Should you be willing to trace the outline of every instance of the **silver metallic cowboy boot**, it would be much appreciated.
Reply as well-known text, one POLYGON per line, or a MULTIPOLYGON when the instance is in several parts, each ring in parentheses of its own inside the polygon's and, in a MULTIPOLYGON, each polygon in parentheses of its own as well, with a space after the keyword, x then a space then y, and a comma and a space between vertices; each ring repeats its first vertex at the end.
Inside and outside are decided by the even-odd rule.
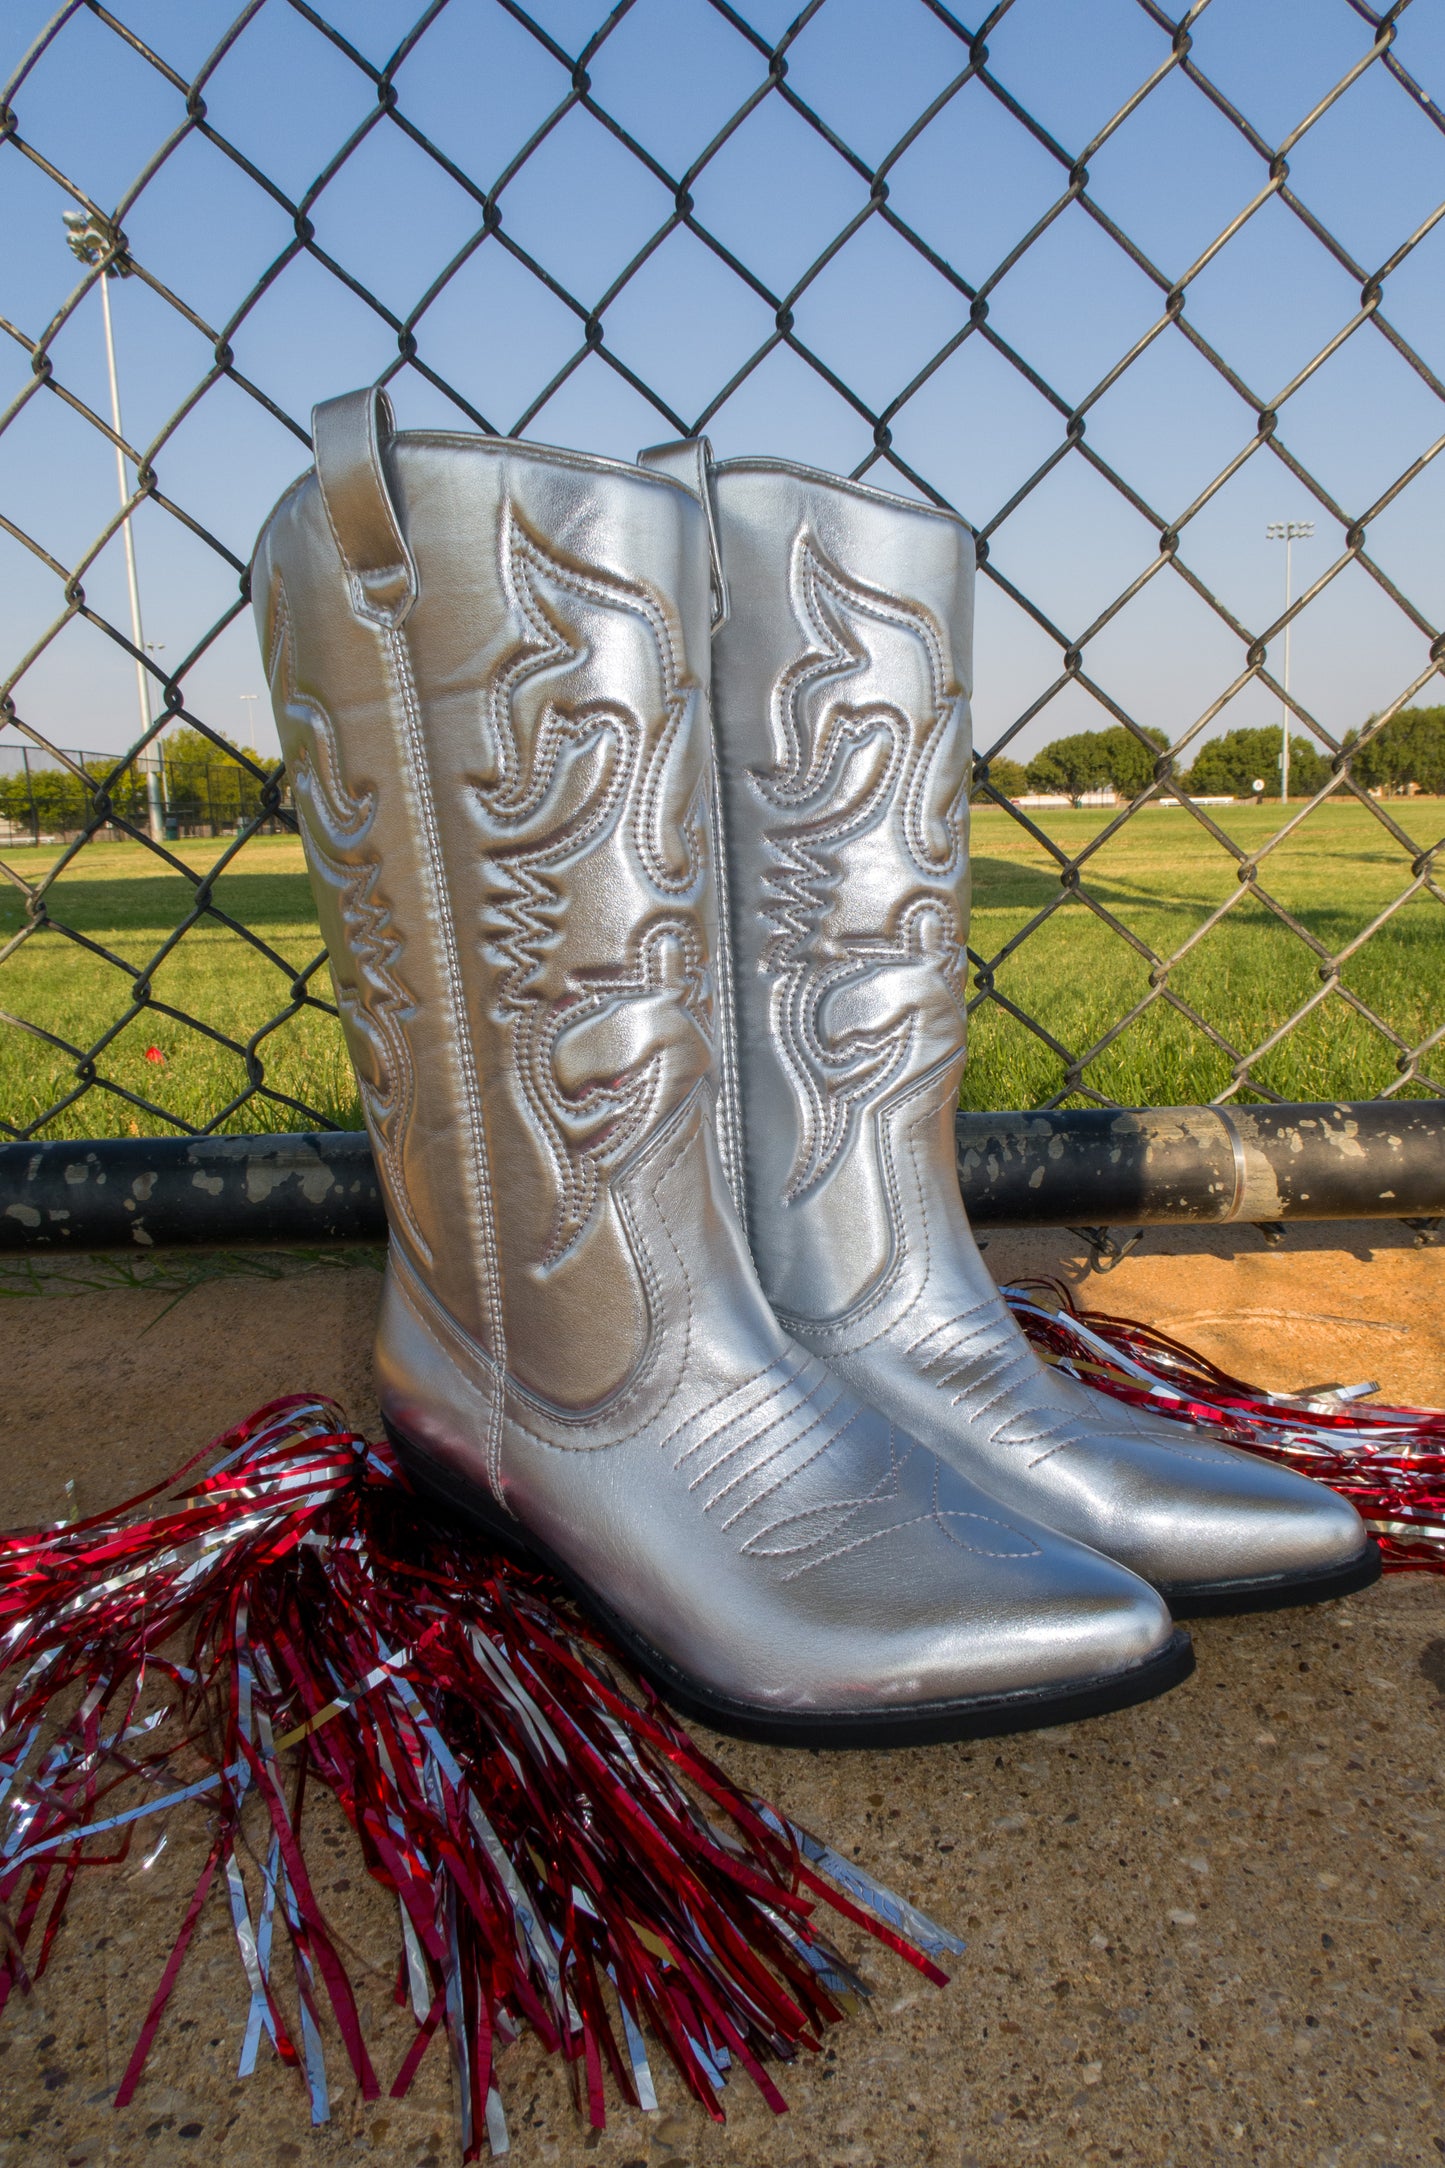
POLYGON ((1158 1596, 1113 1564, 1004 1512, 867 1407, 772 1319, 736 1224, 714 1134, 716 1051, 727 989, 713 969, 716 933, 707 683, 709 554, 700 504, 675 482, 606 461, 473 435, 391 435, 386 402, 358 393, 316 411, 317 467, 283 497, 257 549, 255 592, 281 735, 393 1237, 376 1355, 382 1408, 395 1443, 418 1478, 481 1522, 555 1565, 677 1702, 721 1727, 813 1744, 886 1743, 1021 1726, 1145 1698, 1189 1669, 1158 1596))
MULTIPOLYGON (((1348 1592, 1376 1577, 1379 1558, 1353 1508, 1322 1486, 1202 1439, 1183 1425, 1134 1413, 1040 1363, 1011 1318, 977 1252, 958 1193, 952 1129, 964 1054, 972 535, 954 516, 781 462, 743 459, 712 469, 713 505, 731 613, 715 639, 714 680, 737 982, 748 1231, 764 1287, 785 1328, 868 1401, 1000 1500, 1128 1564, 1184 1612, 1245 1609, 1348 1592)), ((660 447, 642 460, 687 472, 683 447, 660 447)))

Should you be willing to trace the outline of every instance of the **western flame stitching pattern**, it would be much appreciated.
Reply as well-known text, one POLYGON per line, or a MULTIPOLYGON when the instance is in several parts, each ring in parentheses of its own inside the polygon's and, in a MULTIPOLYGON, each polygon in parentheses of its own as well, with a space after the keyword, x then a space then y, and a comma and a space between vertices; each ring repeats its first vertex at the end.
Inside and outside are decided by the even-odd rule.
POLYGON ((290 765, 303 842, 316 888, 334 895, 346 941, 330 944, 333 982, 356 1073, 364 1115, 392 1200, 425 1262, 433 1259, 407 1189, 404 1154, 414 1097, 414 1076, 406 1029, 415 1005, 395 971, 403 946, 393 927, 391 908, 380 891, 381 863, 373 832, 378 801, 371 790, 352 792, 344 781, 334 725, 320 703, 297 689, 293 637, 285 591, 277 582, 268 673, 274 693, 304 735, 290 765), (343 981, 336 960, 350 958, 356 975, 343 981))
MULTIPOLYGON (((711 1064, 714 992, 707 939, 698 915, 710 873, 708 781, 703 767, 688 768, 683 725, 699 688, 679 670, 671 627, 662 606, 643 586, 554 555, 509 506, 502 521, 503 586, 524 631, 492 678, 485 704, 490 780, 476 784, 477 803, 489 830, 487 861, 492 894, 483 938, 502 968, 501 1003, 514 1028, 519 1076, 555 1171, 558 1211, 540 1268, 552 1269, 571 1254, 592 1224, 609 1174, 711 1064), (613 895, 624 923, 653 905, 620 964, 581 949, 564 907, 562 871, 590 856, 600 893, 613 895), (588 667, 621 644, 642 652, 643 668, 607 673, 612 682, 652 684, 656 695, 647 713, 591 691, 588 667)), ((608 919, 605 904, 586 915, 593 941, 608 919)))
POLYGON ((962 692, 951 674, 939 630, 925 609, 857 582, 831 562, 805 529, 793 547, 790 586, 793 608, 807 645, 777 680, 771 713, 778 765, 751 778, 770 811, 783 816, 767 833, 778 867, 765 878, 770 929, 762 967, 774 975, 772 1005, 778 1043, 798 1095, 802 1137, 785 1195, 794 1202, 827 1176, 857 1132, 937 1034, 927 1030, 930 1012, 955 1036, 965 996, 966 959, 951 882, 958 878, 964 853, 965 735, 949 727, 962 692), (868 884, 844 879, 849 844, 884 826, 908 864, 907 894, 888 925, 854 925, 848 913, 867 908, 868 884), (898 684, 899 642, 916 696, 906 707, 872 693, 870 680, 898 684))

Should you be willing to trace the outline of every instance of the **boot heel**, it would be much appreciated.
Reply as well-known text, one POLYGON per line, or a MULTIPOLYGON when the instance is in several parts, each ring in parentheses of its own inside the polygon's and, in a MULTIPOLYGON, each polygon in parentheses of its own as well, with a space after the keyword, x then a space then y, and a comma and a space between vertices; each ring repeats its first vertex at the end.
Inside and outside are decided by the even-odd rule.
POLYGON ((460 1515, 494 1547, 515 1562, 533 1570, 550 1565, 530 1544, 522 1527, 476 1487, 459 1478, 451 1479, 432 1454, 415 1445, 391 1420, 383 1416, 383 1427, 408 1480, 421 1497, 460 1515))

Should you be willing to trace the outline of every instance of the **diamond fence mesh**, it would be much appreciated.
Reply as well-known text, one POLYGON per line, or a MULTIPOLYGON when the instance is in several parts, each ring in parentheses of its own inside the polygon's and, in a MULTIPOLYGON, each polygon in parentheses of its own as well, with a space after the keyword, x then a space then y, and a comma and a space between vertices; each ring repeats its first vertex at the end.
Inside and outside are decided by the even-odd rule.
POLYGON ((245 568, 259 510, 306 460, 308 400, 374 375, 391 383, 402 417, 575 441, 579 415, 611 415, 622 442, 712 430, 728 449, 810 450, 746 436, 774 397, 828 407, 855 474, 959 509, 977 532, 982 621, 1030 640, 1037 681, 1028 699, 978 704, 970 1098, 976 1106, 1445 1095, 1445 954, 1439 800, 1372 787, 1370 757, 1400 718, 1442 699, 1441 568, 1372 551, 1372 530, 1440 477, 1445 383, 1391 295, 1432 266, 1445 203, 1400 210, 1388 255, 1361 261, 1290 174, 1313 144, 1316 172, 1423 129, 1445 193, 1445 115, 1409 65, 1402 4, 1318 0, 1308 15, 1313 85, 1294 125, 1271 139, 1201 55, 1210 6, 1122 0, 1085 12, 1111 52, 1109 112, 1079 141, 1027 106, 991 50, 1058 22, 1057 0, 1009 0, 969 23, 937 0, 814 0, 784 24, 769 0, 624 0, 601 20, 578 0, 437 0, 420 12, 275 0, 193 11, 214 48, 189 74, 136 27, 143 13, 73 0, 46 24, 2 96, 0 162, 12 226, 46 228, 75 281, 45 322, 4 301, 12 393, 0 414, 0 454, 62 408, 66 446, 124 499, 87 539, 68 505, 0 511, 11 583, 28 600, 3 671, 0 1127, 12 1138, 358 1125, 279 765, 233 742, 218 659, 249 636, 245 568), (1261 319, 1293 307, 1249 266, 1263 220, 1329 262, 1342 306, 1283 379, 1215 329, 1195 295, 1238 269, 1261 319), (1199 219, 1223 196, 1170 163, 1171 118, 1204 107, 1234 194, 1213 225, 1166 263, 1112 212, 1090 172, 1141 131, 1160 186, 1185 190, 1199 219), (1260 467, 1321 530, 1295 600, 1243 606, 1192 539, 1260 467), (1288 686, 1288 629, 1364 581, 1391 681, 1351 734, 1288 686), (1411 456, 1349 497, 1291 420, 1346 357, 1359 416, 1407 378, 1411 456), (1051 717, 1124 732, 1136 772, 1116 803, 1031 805, 1003 763, 1051 717), (1190 771, 1222 723, 1287 715, 1303 799, 1226 806, 1190 771), (52 116, 67 84, 111 76, 133 180, 115 200, 96 201, 52 116), (1108 356, 1083 396, 1006 324, 1009 292, 1057 278, 1059 312, 1092 281, 1087 347, 1108 356), (1116 689, 1131 640, 1158 640, 1163 593, 1208 625, 1170 722, 1116 689), (105 653, 112 709, 146 717, 125 751, 67 752, 51 713, 68 658, 105 653), (117 425, 90 360, 113 295, 145 329, 146 366, 120 386, 145 426, 117 425), (261 502, 219 486, 205 447, 239 428, 267 446, 261 502), (181 641, 149 647, 120 580, 126 578, 185 591, 181 641), (1109 568, 1109 591, 1066 620, 1042 539, 1109 568), (842 70, 881 87, 864 146, 846 140, 825 87, 842 70), (949 246, 949 189, 989 197, 990 263, 949 246), (967 404, 1010 452, 961 475, 948 420, 967 404), (692 41, 691 91, 646 93, 649 42, 692 41), (466 69, 474 128, 433 123, 438 76, 466 69), (1179 458, 1209 411, 1229 450, 1185 488, 1179 458), (1128 458, 1109 452, 1120 403, 1146 423, 1128 458), (1127 575, 1098 539, 1118 511, 1129 528, 1127 575), (208 209, 188 226, 175 209, 205 164, 208 209), (963 130, 964 164, 942 182, 935 147, 963 130), (1132 299, 1111 312, 1108 279, 1122 266, 1132 299), (892 63, 902 31, 914 41, 907 84, 892 63))

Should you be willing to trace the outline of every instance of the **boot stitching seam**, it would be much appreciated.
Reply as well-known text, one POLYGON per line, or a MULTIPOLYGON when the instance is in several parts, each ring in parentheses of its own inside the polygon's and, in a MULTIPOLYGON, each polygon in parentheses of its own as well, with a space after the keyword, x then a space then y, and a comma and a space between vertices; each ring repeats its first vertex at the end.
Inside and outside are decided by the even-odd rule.
MULTIPOLYGON (((427 848, 430 896, 442 933, 446 983, 449 989, 465 1103, 467 1107, 474 1176, 478 1184, 482 1275, 489 1315, 488 1346, 498 1369, 505 1374, 506 1352, 504 1305, 484 1118, 479 1095, 456 944, 456 931, 449 900, 439 876, 441 849, 430 767, 426 754, 408 646, 399 626, 384 633, 384 644, 390 652, 402 706, 404 735, 408 742, 427 848)), ((500 1496, 502 1397, 493 1396, 485 1452, 485 1465, 492 1494, 500 1496)))

